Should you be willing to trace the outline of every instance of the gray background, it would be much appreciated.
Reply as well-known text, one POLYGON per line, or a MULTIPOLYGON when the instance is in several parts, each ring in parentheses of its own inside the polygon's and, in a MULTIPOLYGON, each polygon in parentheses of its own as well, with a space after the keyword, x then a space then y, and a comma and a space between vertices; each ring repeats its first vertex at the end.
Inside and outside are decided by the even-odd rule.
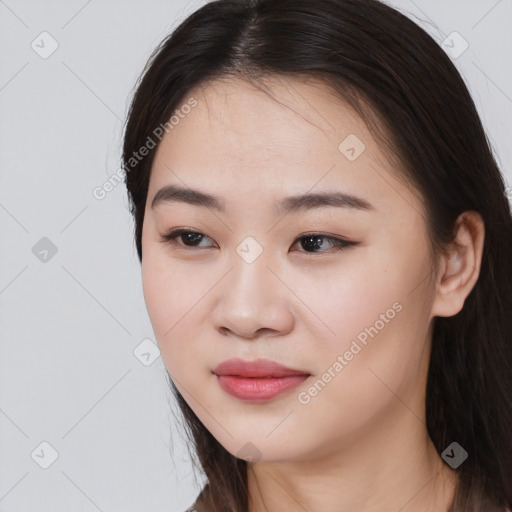
MULTIPOLYGON (((142 295, 140 269, 132 237, 132 225, 124 186, 120 183, 100 201, 92 193, 118 171, 123 123, 133 85, 151 51, 180 21, 204 2, 85 0, 62 2, 0 1, 0 220, 2 245, 0 267, 0 511, 181 512, 194 501, 201 485, 194 483, 191 463, 172 412, 175 408, 166 382, 163 362, 155 351, 153 334, 142 295), (51 50, 50 36, 38 36, 46 30, 59 45, 55 53, 43 59, 40 52, 51 50), (52 463, 52 448, 59 456, 46 470, 42 466, 52 463)), ((469 48, 454 60, 469 86, 507 182, 512 183, 512 151, 509 143, 512 132, 512 0, 446 1, 408 0, 390 3, 412 17, 441 43, 455 30, 468 42, 469 48)), ((463 48, 455 39, 454 51, 463 48)))

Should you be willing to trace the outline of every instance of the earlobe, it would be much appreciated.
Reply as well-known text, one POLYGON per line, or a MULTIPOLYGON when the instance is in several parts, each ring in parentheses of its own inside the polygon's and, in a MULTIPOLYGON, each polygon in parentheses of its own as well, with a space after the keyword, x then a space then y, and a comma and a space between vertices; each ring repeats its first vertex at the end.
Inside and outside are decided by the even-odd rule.
POLYGON ((466 211, 459 216, 455 224, 456 234, 453 242, 441 258, 439 263, 442 268, 436 284, 436 294, 432 311, 432 316, 450 317, 455 315, 461 311, 465 301, 478 279, 480 271, 483 250, 485 231, 484 223, 479 213, 474 211, 466 211))

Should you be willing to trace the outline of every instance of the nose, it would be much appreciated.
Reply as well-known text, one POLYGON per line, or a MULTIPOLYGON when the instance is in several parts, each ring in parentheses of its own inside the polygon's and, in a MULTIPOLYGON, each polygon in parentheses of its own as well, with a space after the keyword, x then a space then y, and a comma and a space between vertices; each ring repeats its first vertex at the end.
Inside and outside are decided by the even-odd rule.
POLYGON ((252 263, 248 263, 235 254, 232 260, 233 268, 216 288, 215 304, 212 315, 213 324, 217 331, 223 335, 251 340, 261 337, 272 337, 286 334, 292 331, 294 327, 295 319, 293 312, 292 293, 278 276, 279 272, 269 267, 267 259, 262 256, 252 263))

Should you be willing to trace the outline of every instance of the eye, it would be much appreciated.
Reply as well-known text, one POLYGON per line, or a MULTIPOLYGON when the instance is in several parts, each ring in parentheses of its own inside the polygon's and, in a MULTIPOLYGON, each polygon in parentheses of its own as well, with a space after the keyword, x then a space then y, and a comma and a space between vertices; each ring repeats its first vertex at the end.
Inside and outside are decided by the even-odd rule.
POLYGON ((210 238, 201 233, 186 229, 180 228, 171 231, 161 236, 162 241, 171 245, 182 245, 177 242, 177 238, 178 239, 183 242, 183 246, 188 247, 204 247, 206 246, 196 245, 205 239, 209 239, 210 238))
POLYGON ((294 244, 301 241, 300 246, 304 249, 308 249, 303 252, 309 253, 328 252, 325 250, 317 250, 326 247, 325 241, 328 241, 327 249, 329 245, 336 251, 342 250, 357 244, 358 242, 347 241, 340 238, 320 233, 308 233, 302 235, 295 240, 294 244))
MULTIPOLYGON (((294 240, 292 247, 299 242, 303 251, 293 251, 296 252, 304 252, 307 254, 324 253, 330 248, 339 251, 345 249, 351 246, 357 245, 358 242, 348 241, 341 238, 314 232, 304 234, 294 240)), ((212 240, 204 234, 188 229, 180 228, 171 231, 161 236, 161 241, 168 244, 183 247, 210 247, 207 245, 199 245, 206 240, 212 240)))

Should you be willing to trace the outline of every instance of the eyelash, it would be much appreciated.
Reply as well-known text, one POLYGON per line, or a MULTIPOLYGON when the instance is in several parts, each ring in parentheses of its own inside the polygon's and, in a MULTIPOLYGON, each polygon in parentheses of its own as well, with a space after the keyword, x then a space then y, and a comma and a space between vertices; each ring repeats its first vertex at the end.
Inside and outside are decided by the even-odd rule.
MULTIPOLYGON (((293 245, 294 245, 301 240, 313 237, 331 241, 336 252, 344 250, 352 246, 357 245, 358 242, 354 242, 324 234, 315 232, 302 234, 294 240, 293 245)), ((180 228, 171 231, 161 236, 161 242, 170 245, 177 245, 180 247, 188 249, 200 248, 203 246, 193 246, 181 245, 175 240, 179 237, 186 234, 191 234, 200 235, 203 237, 210 238, 203 234, 192 230, 180 228)), ((297 251, 307 254, 322 254, 330 251, 297 251)), ((204 238, 198 241, 201 242, 204 238)))

